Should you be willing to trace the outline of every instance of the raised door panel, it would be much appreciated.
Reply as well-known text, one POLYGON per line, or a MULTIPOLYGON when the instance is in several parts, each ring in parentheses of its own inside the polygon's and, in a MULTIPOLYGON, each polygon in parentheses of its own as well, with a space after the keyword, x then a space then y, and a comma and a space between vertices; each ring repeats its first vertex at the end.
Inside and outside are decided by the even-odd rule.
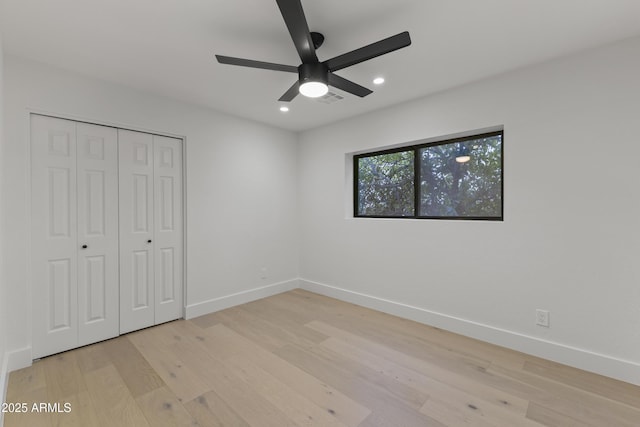
POLYGON ((49 297, 47 308, 48 319, 47 330, 50 332, 63 331, 68 330, 73 328, 72 320, 73 316, 73 309, 71 305, 71 290, 73 281, 72 266, 72 260, 69 258, 65 259, 48 260, 48 268, 47 289, 49 297))
POLYGON ((154 136, 154 200, 156 217, 155 226, 155 303, 156 307, 155 320, 156 324, 165 322, 183 317, 183 220, 182 167, 182 140, 168 137, 154 136))
POLYGON ((119 315, 118 234, 118 134, 116 128, 81 123, 77 123, 78 225, 78 285, 79 345, 84 345, 117 336, 119 332, 119 315))
POLYGON ((152 287, 150 284, 150 278, 152 277, 150 269, 151 265, 151 260, 150 251, 147 249, 137 251, 133 251, 131 255, 132 257, 131 292, 131 305, 134 310, 146 309, 153 306, 153 305, 150 299, 150 292, 152 287))
POLYGON ((31 212, 31 277, 33 300, 33 357, 36 358, 70 349, 78 345, 77 273, 76 150, 76 122, 37 115, 31 115, 31 169, 32 173, 31 212))
POLYGON ((155 290, 154 249, 153 235, 154 229, 153 176, 153 136, 145 133, 123 130, 118 130, 119 161, 120 223, 120 333, 125 333, 153 325, 155 318, 155 290))

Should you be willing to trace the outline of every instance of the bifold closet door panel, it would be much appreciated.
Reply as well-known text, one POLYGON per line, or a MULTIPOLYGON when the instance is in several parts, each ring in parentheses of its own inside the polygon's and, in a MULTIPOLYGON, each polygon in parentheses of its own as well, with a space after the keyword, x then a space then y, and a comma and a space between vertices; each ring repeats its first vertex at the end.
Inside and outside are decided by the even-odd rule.
POLYGON ((154 236, 155 260, 155 323, 157 324, 180 318, 183 314, 183 222, 182 167, 182 140, 157 135, 153 137, 154 143, 154 177, 155 231, 154 236))
POLYGON ((33 290, 33 358, 41 357, 116 336, 119 330, 118 225, 117 131, 113 128, 36 115, 31 116, 32 199, 31 280, 33 290))
POLYGON ((77 272, 76 151, 76 122, 36 115, 31 115, 31 264, 30 268, 33 300, 33 357, 37 358, 76 347, 78 342, 77 272))
POLYGON ((153 174, 153 138, 152 134, 118 129, 119 153, 120 232, 120 334, 154 325, 155 321, 155 304, 153 235, 154 231, 153 174))
POLYGON ((118 233, 118 150, 117 129, 103 126, 81 123, 77 123, 77 192, 78 266, 78 290, 79 346, 85 345, 117 336, 119 332, 119 282, 118 233))

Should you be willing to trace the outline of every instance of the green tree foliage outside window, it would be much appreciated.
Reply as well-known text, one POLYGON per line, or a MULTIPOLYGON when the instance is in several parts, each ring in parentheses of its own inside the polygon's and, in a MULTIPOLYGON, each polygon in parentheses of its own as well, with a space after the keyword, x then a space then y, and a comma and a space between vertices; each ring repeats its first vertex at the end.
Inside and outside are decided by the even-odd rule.
POLYGON ((414 151, 403 151, 361 158, 358 167, 358 186, 359 214, 367 216, 388 216, 401 217, 414 215, 414 151))
POLYGON ((502 220, 503 163, 502 158, 502 132, 481 135, 381 152, 363 154, 354 157, 356 198, 354 205, 354 216, 373 217, 449 218, 502 220))

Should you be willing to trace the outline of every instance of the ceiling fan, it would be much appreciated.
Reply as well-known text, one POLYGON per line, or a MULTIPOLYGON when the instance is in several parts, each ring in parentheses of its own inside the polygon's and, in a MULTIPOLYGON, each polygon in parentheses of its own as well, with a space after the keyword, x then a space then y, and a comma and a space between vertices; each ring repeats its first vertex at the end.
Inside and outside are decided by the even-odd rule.
POLYGON ((351 81, 338 76, 335 72, 348 67, 405 47, 411 44, 410 34, 406 31, 322 62, 317 59, 316 51, 323 43, 324 37, 321 33, 310 32, 308 26, 300 0, 276 0, 300 58, 302 62, 298 67, 294 66, 216 55, 218 63, 294 73, 298 73, 298 80, 280 97, 279 101, 290 102, 300 93, 305 96, 315 98, 327 94, 329 85, 360 97, 368 96, 372 91, 351 81))

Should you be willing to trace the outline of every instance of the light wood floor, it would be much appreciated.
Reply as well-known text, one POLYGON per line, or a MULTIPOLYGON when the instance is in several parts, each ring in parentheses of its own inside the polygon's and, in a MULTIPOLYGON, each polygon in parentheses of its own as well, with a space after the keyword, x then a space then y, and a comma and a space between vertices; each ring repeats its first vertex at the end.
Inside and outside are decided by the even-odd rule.
POLYGON ((5 414, 5 426, 236 426, 240 427, 329 426, 401 427, 422 426, 577 426, 636 427, 640 425, 640 387, 595 375, 301 290, 297 290, 188 321, 177 321, 43 359, 30 367, 10 374, 7 402, 70 402, 71 413, 49 413, 5 414))

